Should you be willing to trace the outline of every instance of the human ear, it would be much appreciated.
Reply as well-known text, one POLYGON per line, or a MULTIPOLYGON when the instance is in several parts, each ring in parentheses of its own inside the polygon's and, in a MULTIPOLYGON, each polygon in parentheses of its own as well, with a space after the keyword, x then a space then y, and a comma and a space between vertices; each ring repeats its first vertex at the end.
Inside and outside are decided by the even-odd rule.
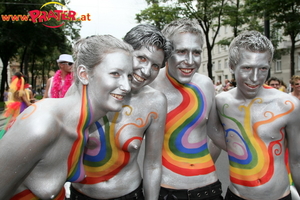
POLYGON ((77 75, 80 81, 83 85, 88 85, 89 81, 88 78, 88 74, 86 66, 82 65, 79 65, 77 69, 77 75))

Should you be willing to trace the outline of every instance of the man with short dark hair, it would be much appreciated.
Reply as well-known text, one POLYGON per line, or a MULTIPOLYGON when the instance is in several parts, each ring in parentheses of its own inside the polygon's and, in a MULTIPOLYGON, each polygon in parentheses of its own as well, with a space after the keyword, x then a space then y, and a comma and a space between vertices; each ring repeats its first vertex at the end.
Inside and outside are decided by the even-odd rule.
POLYGON ((281 81, 276 77, 272 77, 268 79, 267 84, 268 85, 276 89, 279 89, 281 85, 280 84, 281 81))

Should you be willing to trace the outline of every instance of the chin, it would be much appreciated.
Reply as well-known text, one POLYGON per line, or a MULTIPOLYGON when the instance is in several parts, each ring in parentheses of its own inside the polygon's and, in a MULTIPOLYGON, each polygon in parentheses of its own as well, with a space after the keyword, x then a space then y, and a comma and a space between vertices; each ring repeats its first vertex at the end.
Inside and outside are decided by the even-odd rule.
POLYGON ((192 78, 190 77, 188 78, 184 77, 186 78, 181 78, 178 80, 177 81, 182 84, 186 84, 191 82, 192 78))
POLYGON ((121 111, 122 107, 123 109, 123 104, 121 103, 117 103, 112 106, 110 106, 108 110, 110 111, 108 112, 117 112, 121 111))

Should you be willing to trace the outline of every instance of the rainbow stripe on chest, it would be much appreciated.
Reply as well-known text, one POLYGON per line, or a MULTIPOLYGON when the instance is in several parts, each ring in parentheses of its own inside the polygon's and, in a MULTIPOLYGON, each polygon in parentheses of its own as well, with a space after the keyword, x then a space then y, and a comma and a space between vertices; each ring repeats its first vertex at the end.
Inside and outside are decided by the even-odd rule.
POLYGON ((259 98, 255 98, 247 105, 240 105, 238 108, 243 117, 242 119, 237 119, 229 115, 231 110, 227 110, 229 114, 224 114, 226 109, 230 108, 228 104, 224 104, 220 115, 235 123, 236 127, 227 128, 226 123, 224 124, 227 142, 230 142, 234 150, 228 149, 228 155, 230 163, 230 178, 232 182, 236 184, 250 187, 254 187, 262 185, 270 181, 274 177, 275 163, 275 157, 282 155, 283 151, 282 143, 284 138, 284 126, 277 131, 280 136, 279 139, 271 141, 268 145, 260 136, 258 129, 266 125, 271 126, 270 124, 290 113, 294 110, 294 106, 292 102, 286 100, 285 104, 288 110, 279 114, 275 114, 270 111, 262 111, 265 119, 259 121, 253 122, 252 119, 251 109, 253 105, 262 104, 264 99, 259 98), (235 137, 240 139, 238 140, 230 140, 235 137))
MULTIPOLYGON (((198 86, 192 83, 186 84, 180 84, 172 78, 168 77, 173 86, 179 91, 182 96, 183 101, 174 109, 167 114, 164 143, 163 148, 163 166, 167 168, 175 173, 186 176, 195 176, 208 174, 215 171, 214 164, 208 150, 207 141, 206 137, 201 141, 197 142, 189 141, 189 137, 192 132, 205 118, 207 110, 207 103, 204 94, 198 86)), ((198 134, 207 134, 198 132, 198 134)))

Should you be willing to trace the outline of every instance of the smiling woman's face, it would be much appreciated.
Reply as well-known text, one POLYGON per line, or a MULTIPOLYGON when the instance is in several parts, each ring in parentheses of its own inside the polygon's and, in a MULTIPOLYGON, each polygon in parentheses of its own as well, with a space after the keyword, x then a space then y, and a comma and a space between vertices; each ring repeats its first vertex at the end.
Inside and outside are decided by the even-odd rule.
POLYGON ((270 53, 268 52, 252 52, 241 48, 240 53, 240 57, 239 61, 236 65, 234 70, 236 79, 237 87, 240 93, 242 93, 245 98, 250 99, 255 97, 264 83, 268 75, 268 72, 270 68, 269 63, 270 53))
POLYGON ((120 111, 123 105, 123 101, 126 94, 131 91, 132 67, 132 56, 123 50, 119 50, 114 52, 107 54, 99 65, 94 67, 93 75, 91 79, 89 79, 89 89, 91 89, 93 97, 96 98, 96 101, 102 110, 115 112, 120 111))

